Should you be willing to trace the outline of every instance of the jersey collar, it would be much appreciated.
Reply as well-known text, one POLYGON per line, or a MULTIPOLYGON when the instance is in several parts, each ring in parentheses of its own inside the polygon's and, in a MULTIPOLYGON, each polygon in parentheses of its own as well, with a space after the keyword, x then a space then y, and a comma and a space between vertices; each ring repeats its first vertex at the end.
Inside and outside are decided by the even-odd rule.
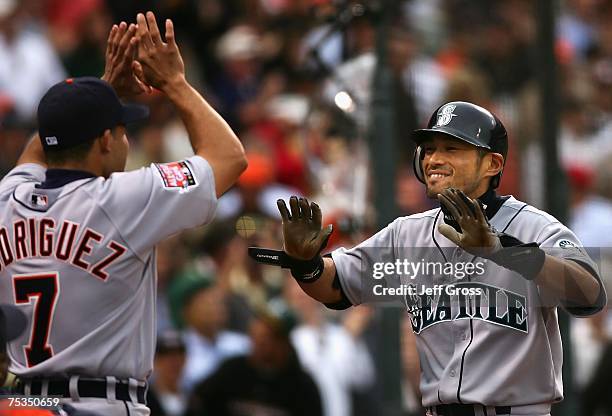
POLYGON ((90 172, 79 170, 65 169, 51 168, 46 171, 46 180, 40 184, 36 185, 37 188, 42 189, 50 189, 59 188, 71 182, 83 179, 93 178, 97 176, 90 172))

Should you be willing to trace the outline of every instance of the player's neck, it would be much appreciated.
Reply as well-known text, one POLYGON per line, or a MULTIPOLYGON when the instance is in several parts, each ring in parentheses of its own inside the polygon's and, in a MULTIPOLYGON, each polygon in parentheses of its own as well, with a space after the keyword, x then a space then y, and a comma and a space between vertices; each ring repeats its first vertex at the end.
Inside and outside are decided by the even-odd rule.
POLYGON ((94 163, 90 163, 87 159, 83 161, 68 161, 58 164, 49 164, 48 167, 50 169, 58 169, 75 170, 87 172, 94 174, 96 176, 103 176, 103 172, 101 167, 94 163))

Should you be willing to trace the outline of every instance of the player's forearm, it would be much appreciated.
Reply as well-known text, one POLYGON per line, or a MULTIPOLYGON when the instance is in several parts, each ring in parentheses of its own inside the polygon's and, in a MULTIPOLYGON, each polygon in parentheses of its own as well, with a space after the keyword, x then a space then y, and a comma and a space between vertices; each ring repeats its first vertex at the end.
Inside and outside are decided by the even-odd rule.
POLYGON ((342 300, 342 296, 340 290, 333 287, 333 282, 336 272, 335 266, 332 259, 327 257, 323 259, 324 261, 324 268, 323 273, 317 281, 313 282, 298 282, 300 286, 304 291, 307 294, 314 299, 322 303, 327 304, 340 302, 342 300))
POLYGON ((36 133, 28 142, 17 162, 17 165, 28 163, 36 163, 42 165, 46 167, 46 159, 38 133, 36 133))
POLYGON ((592 274, 576 263, 568 260, 560 259, 550 255, 546 255, 543 267, 535 280, 536 283, 544 288, 560 299, 574 303, 579 306, 593 306, 597 299, 600 291, 600 287, 598 281, 592 274))
POLYGON ((217 196, 219 196, 232 186, 247 166, 247 162, 242 144, 226 122, 182 76, 164 90, 178 110, 188 132, 192 147, 195 153, 207 159, 213 170, 215 178, 217 196))

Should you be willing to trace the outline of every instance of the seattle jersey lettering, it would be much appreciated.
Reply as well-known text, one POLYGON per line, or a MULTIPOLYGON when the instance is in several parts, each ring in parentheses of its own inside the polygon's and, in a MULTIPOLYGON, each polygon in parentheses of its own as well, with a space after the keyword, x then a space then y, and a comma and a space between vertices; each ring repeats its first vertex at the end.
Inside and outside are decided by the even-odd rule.
POLYGON ((34 218, 20 219, 13 222, 12 231, 4 227, 0 227, 0 272, 14 262, 35 257, 52 257, 75 266, 102 280, 106 280, 108 276, 106 269, 120 258, 128 249, 114 240, 109 241, 105 248, 108 254, 93 265, 89 258, 94 250, 99 250, 104 239, 103 235, 88 227, 81 232, 78 241, 77 237, 81 224, 67 220, 58 225, 54 218, 44 217, 39 219, 34 218))
POLYGON ((455 285, 482 289, 474 296, 456 295, 450 296, 445 290, 438 295, 421 294, 417 295, 407 295, 405 298, 408 311, 411 315, 411 322, 414 332, 417 334, 437 323, 462 319, 477 319, 528 333, 527 308, 527 300, 525 296, 501 288, 479 283, 469 283, 455 285))

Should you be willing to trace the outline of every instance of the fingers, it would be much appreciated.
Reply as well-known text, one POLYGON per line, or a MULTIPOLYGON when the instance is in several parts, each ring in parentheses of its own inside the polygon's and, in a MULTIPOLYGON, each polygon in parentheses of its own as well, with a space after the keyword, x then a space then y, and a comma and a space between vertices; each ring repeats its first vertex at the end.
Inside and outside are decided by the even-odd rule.
POLYGON ((133 36, 134 35, 136 30, 136 26, 134 24, 133 27, 133 33, 131 37, 129 38, 127 42, 127 46, 123 52, 123 59, 127 61, 128 60, 130 60, 134 58, 138 43, 138 39, 133 36))
POLYGON ((453 227, 447 224, 443 223, 442 223, 438 225, 438 231, 445 237, 454 243, 458 245, 460 245, 461 236, 460 235, 453 227))
MULTIPOLYGON (((141 63, 137 61, 132 61, 132 69, 135 79, 135 81, 139 89, 144 93, 151 93, 152 89, 146 82, 143 69, 141 63)), ((135 39, 133 39, 135 44, 137 43, 135 39)))
MULTIPOLYGON (((313 216, 316 211, 317 220, 320 228, 321 217, 320 209, 317 205, 313 203, 313 207, 311 210, 311 206, 306 198, 299 198, 296 196, 291 196, 289 200, 290 213, 291 214, 287 213, 287 218, 295 220, 298 219, 314 220, 313 216)), ((281 199, 277 200, 277 205, 282 216, 283 212, 283 207, 286 212, 286 206, 284 200, 281 199)))
POLYGON ((438 199, 440 202, 442 204, 449 210, 451 214, 455 219, 457 221, 461 221, 459 220, 463 217, 457 208, 457 207, 453 202, 448 195, 448 190, 447 190, 442 193, 438 195, 438 199))
POLYGON ((467 216, 476 217, 476 211, 474 208, 474 203, 477 203, 476 200, 473 200, 466 195, 463 191, 459 190, 455 190, 455 192, 458 197, 459 202, 461 203, 461 207, 464 209, 467 216))
POLYGON ((154 13, 149 10, 146 14, 146 19, 149 29, 150 36, 152 41, 154 45, 160 45, 163 43, 161 37, 161 36, 156 20, 154 13))
POLYGON ((303 218, 309 220, 312 218, 312 214, 309 203, 308 202, 306 198, 301 198, 299 199, 299 203, 301 218, 303 218))
POLYGON ((448 189, 446 195, 450 200, 457 208, 461 215, 463 217, 467 218, 474 217, 474 213, 470 209, 467 204, 469 203, 471 206, 471 200, 460 191, 456 189, 448 189))
POLYGON ((112 51, 111 56, 116 56, 118 52, 120 42, 124 35, 125 35, 127 27, 127 23, 123 21, 118 25, 118 27, 113 40, 112 51))
POLYGON ((174 47, 177 47, 175 37, 173 24, 172 20, 168 19, 166 19, 165 24, 165 42, 174 47))
MULTIPOLYGON (((123 59, 127 57, 131 58, 133 55, 128 55, 128 49, 133 46, 131 41, 134 36, 136 32, 136 25, 130 24, 128 28, 124 32, 120 39, 118 47, 116 53, 117 56, 119 56, 123 59)), ((130 52, 133 54, 133 50, 130 52)))
POLYGON ((285 202, 283 199, 278 199, 277 202, 277 206, 278 208, 283 222, 290 220, 291 218, 285 202))
POLYGON ((115 39, 118 28, 118 26, 114 24, 109 32, 109 35, 107 41, 106 56, 112 56, 114 48, 115 43, 115 39))
POLYGON ((153 48, 154 45, 149 32, 147 21, 144 14, 138 12, 137 17, 137 24, 138 26, 137 30, 137 34, 139 41, 139 45, 145 50, 153 48))
POLYGON ((320 207, 314 202, 313 202, 309 205, 311 205, 312 219, 313 223, 316 228, 320 228, 322 223, 322 215, 320 207))
POLYGON ((300 211, 298 203, 298 199, 296 196, 292 196, 289 201, 290 208, 291 212, 291 218, 294 220, 300 218, 300 211))

